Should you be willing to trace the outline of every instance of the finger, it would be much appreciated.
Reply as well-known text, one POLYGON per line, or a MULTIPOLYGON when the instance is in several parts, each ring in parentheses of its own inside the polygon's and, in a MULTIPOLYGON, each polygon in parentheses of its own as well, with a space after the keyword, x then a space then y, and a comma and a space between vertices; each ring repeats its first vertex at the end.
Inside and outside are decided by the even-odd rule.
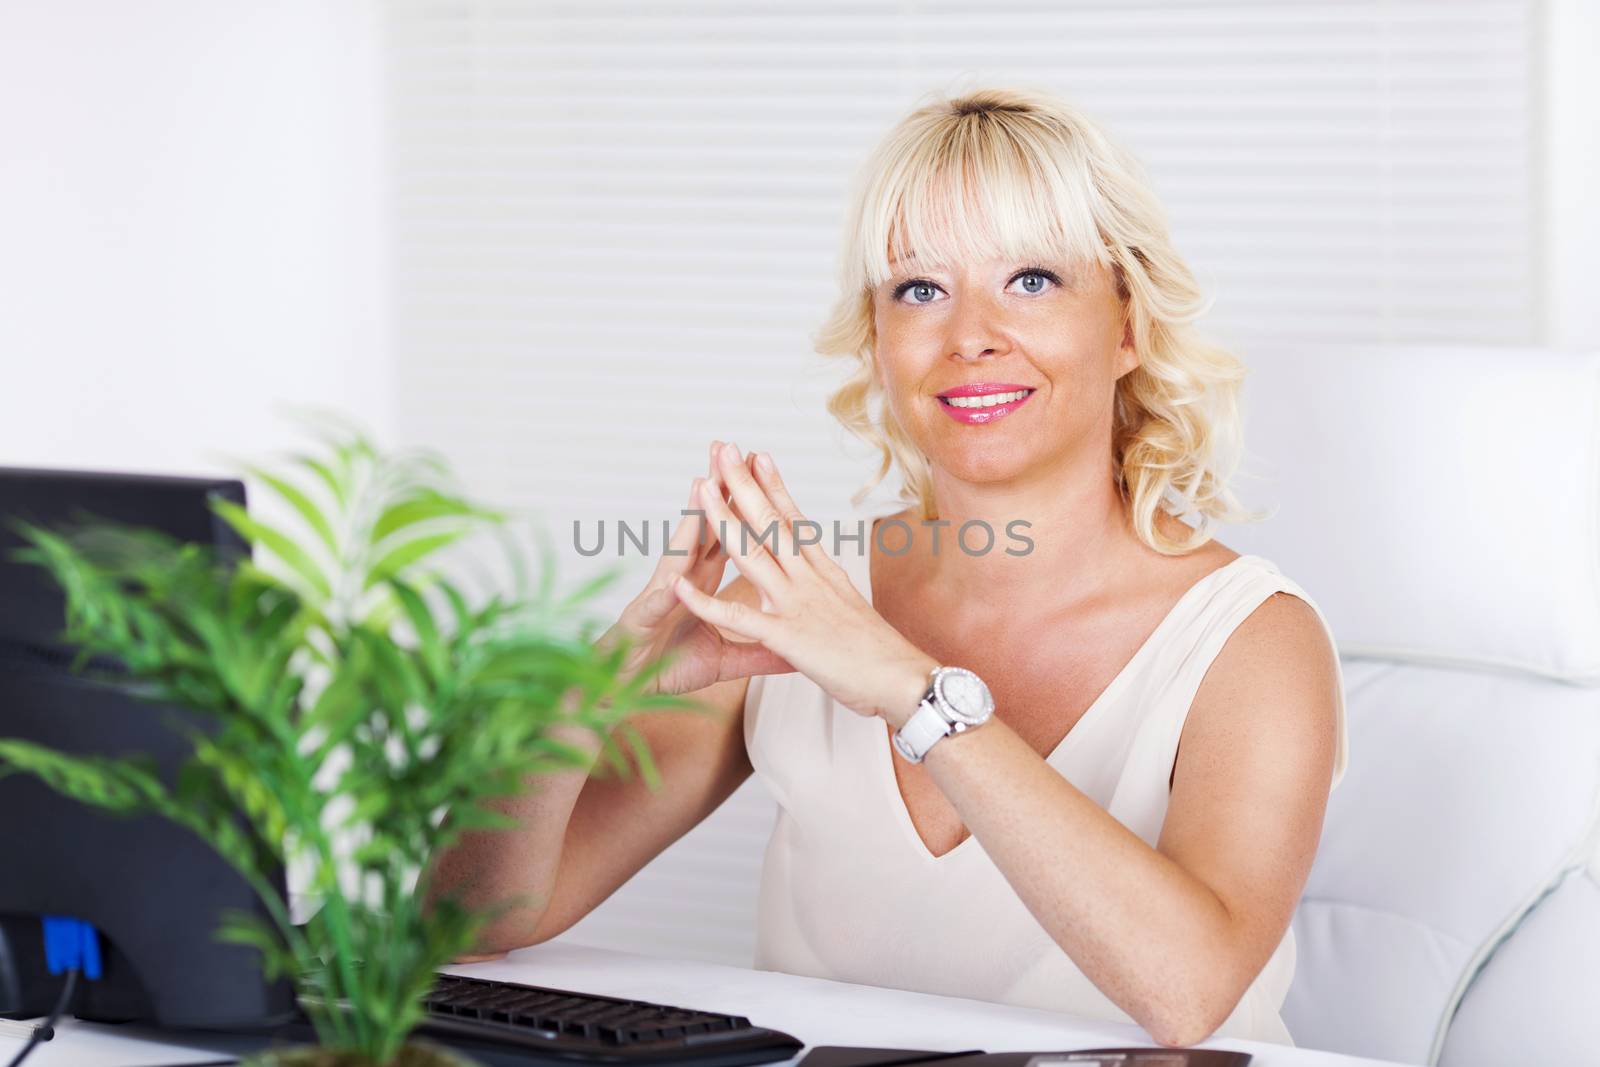
MULTIPOLYGON (((713 441, 710 446, 707 473, 707 480, 717 487, 718 492, 724 501, 728 499, 728 492, 719 462, 721 449, 726 446, 720 441, 713 441)), ((720 542, 713 536, 709 541, 721 548, 720 542)))
POLYGON ((737 447, 730 444, 722 449, 720 457, 721 472, 731 491, 731 500, 750 528, 752 538, 761 537, 761 543, 786 573, 791 573, 802 558, 795 554, 792 536, 777 509, 740 458, 737 447))
POLYGON ((796 521, 807 521, 787 490, 769 454, 763 452, 753 454, 752 473, 786 524, 791 536, 791 546, 820 571, 829 565, 838 566, 821 547, 820 542, 810 541, 811 536, 821 531, 809 528, 795 529, 796 521), (801 543, 803 533, 806 543, 801 543))
MULTIPOLYGON (((719 581, 728 558, 723 546, 711 528, 709 518, 703 518, 700 529, 699 554, 691 572, 697 579, 714 573, 719 581)), ((721 480, 717 470, 717 454, 722 442, 713 440, 708 449, 707 480, 719 486, 718 492, 726 496, 721 487, 721 480)), ((697 496, 690 507, 704 511, 703 503, 697 496)), ((696 581, 701 588, 707 588, 704 581, 696 581)))
POLYGON ((710 545, 697 560, 690 574, 701 588, 709 588, 706 583, 713 574, 719 578, 724 572, 729 558, 714 533, 709 527, 709 517, 707 523, 707 532, 710 545))
POLYGON ((648 590, 627 606, 619 617, 619 621, 627 631, 637 639, 646 634, 660 623, 678 604, 678 600, 672 591, 671 585, 677 576, 672 576, 660 587, 648 590))
POLYGON ((728 642, 723 656, 722 667, 723 679, 761 675, 793 673, 797 670, 794 666, 758 641, 744 642, 728 642))
MULTIPOLYGON (((687 575, 696 587, 714 595, 721 585, 726 569, 728 558, 710 525, 709 516, 703 523, 702 528, 708 543, 696 558, 687 575)), ((703 511, 703 504, 696 503, 703 511)))
MULTIPOLYGON (((737 519, 743 518, 736 501, 732 499, 720 461, 720 453, 732 447, 729 443, 714 441, 710 449, 709 480, 715 484, 722 499, 726 501, 731 514, 737 519)), ((724 545, 715 535, 715 531, 708 531, 711 535, 708 540, 711 547, 707 550, 706 559, 720 563, 724 563, 730 558, 724 545)))
POLYGON ((680 577, 674 582, 672 589, 689 611, 707 623, 747 640, 764 642, 771 635, 772 617, 737 601, 721 599, 704 593, 680 577))
POLYGON ((704 520, 703 509, 698 505, 699 491, 703 479, 697 477, 692 482, 687 506, 684 510, 692 513, 682 515, 653 573, 649 587, 658 589, 663 587, 676 575, 688 572, 698 560, 701 553, 699 546, 704 520))
POLYGON ((719 454, 724 445, 720 440, 715 440, 710 443, 707 474, 708 479, 714 482, 720 487, 722 486, 722 478, 719 463, 719 454))
MULTIPOLYGON (((738 519, 743 519, 743 515, 739 508, 737 501, 732 498, 720 466, 718 465, 716 479, 721 489, 723 498, 727 501, 730 512, 738 519)), ((741 461, 742 465, 754 476, 753 467, 754 455, 747 455, 741 461)), ((712 540, 725 560, 727 554, 720 541, 712 540)), ((727 449, 733 446, 723 443, 722 448, 727 449)))
POLYGON ((721 499, 721 495, 710 483, 701 486, 702 501, 713 533, 722 542, 723 548, 743 575, 762 593, 772 597, 786 589, 789 579, 764 546, 755 543, 744 522, 731 511, 729 503, 721 499))

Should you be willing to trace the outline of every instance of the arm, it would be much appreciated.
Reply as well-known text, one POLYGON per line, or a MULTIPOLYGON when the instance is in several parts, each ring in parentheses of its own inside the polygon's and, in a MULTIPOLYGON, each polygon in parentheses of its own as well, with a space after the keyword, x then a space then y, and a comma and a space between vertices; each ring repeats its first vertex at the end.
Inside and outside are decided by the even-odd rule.
MULTIPOLYGON (((935 745, 923 764, 1033 915, 1091 980, 1163 1045, 1178 1046, 1202 1040, 1224 1022, 1284 935, 1308 876, 1320 836, 1335 756, 1336 674, 1335 655, 1312 608, 1301 599, 1281 594, 1270 597, 1232 633, 1200 685, 1180 741, 1168 811, 1157 847, 1153 849, 1050 767, 1025 741, 999 720, 935 745)), ((890 724, 897 727, 915 706, 915 695, 890 724)), ((920 693, 926 679, 907 675, 907 689, 920 693)))

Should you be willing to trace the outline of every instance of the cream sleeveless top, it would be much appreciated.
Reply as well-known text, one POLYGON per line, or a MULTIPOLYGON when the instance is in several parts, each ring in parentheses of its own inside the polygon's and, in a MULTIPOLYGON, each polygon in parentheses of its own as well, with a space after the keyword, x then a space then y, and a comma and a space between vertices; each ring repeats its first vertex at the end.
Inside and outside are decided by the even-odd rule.
MULTIPOLYGON (((1126 1023, 1133 1020, 1098 989, 1041 927, 972 834, 944 856, 934 857, 919 838, 897 787, 886 726, 837 704, 802 673, 752 677, 745 704, 744 732, 750 763, 778 802, 777 820, 764 857, 758 900, 757 969, 1013 1004, 1126 1023)), ((1321 609, 1268 559, 1244 554, 1201 578, 1184 595, 1046 760, 1052 767, 1154 848, 1163 824, 1180 733, 1201 679, 1233 629, 1276 590, 1291 593, 1310 603, 1327 628, 1321 609)), ((1294 1044, 1279 1014, 1295 968, 1295 945, 1292 927, 1216 1035, 1294 1044)), ((868 554, 847 541, 834 556, 869 603, 868 554)), ((1334 785, 1346 771, 1348 745, 1341 669, 1334 785)), ((840 526, 849 537, 854 520, 840 526)))

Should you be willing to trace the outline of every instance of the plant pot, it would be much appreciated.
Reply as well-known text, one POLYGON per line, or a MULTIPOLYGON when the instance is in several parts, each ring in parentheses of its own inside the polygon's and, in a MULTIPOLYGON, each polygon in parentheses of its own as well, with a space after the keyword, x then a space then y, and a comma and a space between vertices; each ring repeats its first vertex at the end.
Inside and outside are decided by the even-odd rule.
POLYGON ((421 1041, 414 1041, 406 1044, 396 1058, 387 1064, 379 1065, 364 1056, 355 1053, 328 1049, 317 1046, 299 1046, 265 1051, 243 1060, 240 1067, 479 1067, 476 1062, 432 1043, 421 1041))

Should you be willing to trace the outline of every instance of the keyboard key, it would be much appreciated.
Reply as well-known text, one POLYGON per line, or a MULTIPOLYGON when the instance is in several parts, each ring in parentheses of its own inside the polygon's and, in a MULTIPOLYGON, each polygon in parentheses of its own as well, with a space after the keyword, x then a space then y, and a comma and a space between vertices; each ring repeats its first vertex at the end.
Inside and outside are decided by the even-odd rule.
POLYGON ((585 1059, 593 1057, 594 1067, 627 1067, 631 1061, 642 1067, 696 1067, 711 1060, 723 1067, 767 1063, 791 1058, 804 1047, 791 1036, 753 1026, 748 1018, 663 1004, 453 976, 442 976, 423 1001, 427 1014, 454 1027, 423 1033, 448 1044, 451 1036, 506 1044, 504 1048, 521 1050, 531 1064, 583 1067, 585 1059), (483 1028, 481 1039, 462 1028, 483 1028))

